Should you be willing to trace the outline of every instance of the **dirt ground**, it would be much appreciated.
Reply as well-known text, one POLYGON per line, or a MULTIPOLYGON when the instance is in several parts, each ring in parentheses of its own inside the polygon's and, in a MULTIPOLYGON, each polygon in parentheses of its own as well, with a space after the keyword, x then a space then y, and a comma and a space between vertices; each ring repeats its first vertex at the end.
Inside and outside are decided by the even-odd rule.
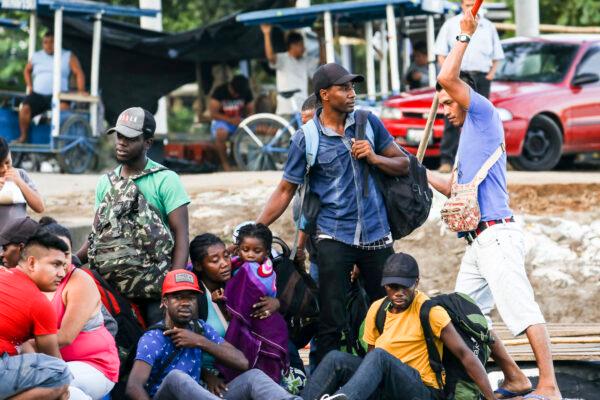
MULTIPOLYGON (((538 300, 546 317, 549 322, 597 322, 600 318, 600 309, 594 306, 600 302, 600 180, 597 173, 583 178, 578 174, 563 174, 548 176, 541 180, 532 175, 509 175, 511 206, 523 224, 529 247, 526 266, 538 300), (562 235, 560 224, 568 224, 567 232, 562 235), (571 234, 574 229, 581 234, 571 234)), ((233 228, 240 222, 253 219, 257 216, 280 177, 280 173, 245 174, 237 173, 186 176, 182 178, 192 200, 190 208, 190 232, 192 236, 204 232, 214 232, 230 242, 233 228)), ((420 263, 422 288, 428 293, 447 292, 452 290, 462 255, 466 244, 448 232, 443 233, 439 217, 439 198, 428 222, 408 237, 396 242, 396 249, 412 254, 420 263)), ((93 211, 93 188, 98 176, 70 177, 59 175, 36 175, 35 180, 42 183, 42 192, 47 191, 47 213, 62 222, 91 223, 93 211), (66 185, 74 190, 64 191, 66 185)), ((291 243, 294 231, 289 209, 272 227, 274 233, 291 243)))

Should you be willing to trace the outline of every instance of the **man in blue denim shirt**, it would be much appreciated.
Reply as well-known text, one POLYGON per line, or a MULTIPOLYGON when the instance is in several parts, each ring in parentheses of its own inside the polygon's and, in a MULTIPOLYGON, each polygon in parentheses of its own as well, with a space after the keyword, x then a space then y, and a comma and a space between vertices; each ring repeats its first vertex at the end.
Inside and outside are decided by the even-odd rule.
MULTIPOLYGON (((346 300, 350 285, 350 273, 355 263, 360 270, 366 290, 371 302, 385 295, 380 285, 383 265, 388 256, 393 253, 393 243, 381 192, 370 174, 367 181, 368 194, 364 197, 364 168, 375 167, 385 174, 396 176, 408 174, 408 160, 396 145, 377 117, 369 114, 368 121, 373 131, 372 144, 369 139, 356 140, 354 107, 356 95, 353 82, 361 82, 365 79, 359 75, 353 75, 337 64, 330 63, 320 67, 315 73, 313 79, 315 94, 323 106, 317 110, 314 119, 320 134, 316 163, 311 168, 309 179, 310 190, 319 197, 321 208, 317 218, 317 246, 319 257, 319 298, 321 310, 318 333, 316 338, 318 363, 329 351, 339 349, 341 333, 346 323, 346 300)), ((269 225, 282 215, 289 204, 298 186, 303 183, 307 166, 304 135, 300 129, 293 137, 282 181, 275 190, 257 221, 269 225)))

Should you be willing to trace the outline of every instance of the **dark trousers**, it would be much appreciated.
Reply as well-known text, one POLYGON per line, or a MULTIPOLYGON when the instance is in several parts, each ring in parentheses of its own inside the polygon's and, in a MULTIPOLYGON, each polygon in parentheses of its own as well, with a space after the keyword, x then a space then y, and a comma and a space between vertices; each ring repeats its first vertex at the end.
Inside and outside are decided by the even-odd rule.
POLYGON ((360 271, 360 277, 371 303, 376 300, 385 296, 385 291, 381 285, 382 271, 384 263, 393 252, 391 247, 378 250, 362 250, 333 240, 323 239, 317 243, 319 255, 319 294, 320 314, 318 332, 316 338, 316 344, 317 348, 315 356, 317 365, 330 350, 339 350, 341 334, 346 325, 346 301, 351 286, 350 275, 353 265, 357 265, 360 271))
POLYGON ((330 352, 324 359, 311 376, 305 388, 301 394, 302 400, 312 400, 319 399, 325 394, 342 393, 346 395, 349 400, 385 399, 404 400, 435 400, 438 394, 436 390, 426 386, 423 382, 419 372, 382 349, 374 349, 365 356, 364 360, 356 356, 337 351, 330 352))
MULTIPOLYGON (((440 147, 440 162, 443 164, 454 164, 454 160, 457 152, 459 140, 460 128, 456 127, 449 123, 447 118, 444 118, 445 125, 444 126, 444 131, 440 147)), ((462 70, 461 75, 469 75, 475 83, 475 87, 473 89, 478 93, 487 98, 489 98, 491 83, 486 77, 486 73, 473 71, 468 72, 462 70)))

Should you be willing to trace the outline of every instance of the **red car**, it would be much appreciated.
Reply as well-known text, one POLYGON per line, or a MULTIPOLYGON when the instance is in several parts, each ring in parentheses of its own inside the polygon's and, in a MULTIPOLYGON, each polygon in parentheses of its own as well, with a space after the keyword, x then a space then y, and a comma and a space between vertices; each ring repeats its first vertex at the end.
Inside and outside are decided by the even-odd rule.
MULTIPOLYGON (((519 170, 548 170, 554 168, 559 162, 570 163, 578 153, 600 151, 600 35, 545 35, 539 38, 516 38, 503 41, 505 58, 499 67, 491 89, 490 99, 498 111, 503 123, 506 140, 507 154, 512 165, 519 170)), ((429 88, 401 94, 385 101, 381 114, 383 123, 399 144, 416 153, 431 106, 434 90, 429 88)), ((425 156, 439 157, 444 124, 442 106, 439 107, 434 126, 434 132, 425 156)))

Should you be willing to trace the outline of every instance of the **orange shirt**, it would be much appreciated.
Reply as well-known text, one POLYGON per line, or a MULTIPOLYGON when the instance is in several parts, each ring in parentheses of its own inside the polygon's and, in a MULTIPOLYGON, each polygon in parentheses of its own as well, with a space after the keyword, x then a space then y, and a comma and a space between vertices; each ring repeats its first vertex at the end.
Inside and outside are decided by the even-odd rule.
MULTIPOLYGON (((385 298, 377 301, 372 304, 366 316, 363 340, 368 344, 385 350, 419 372, 422 380, 427 386, 438 388, 436 377, 430 366, 424 333, 420 322, 419 315, 421 306, 428 298, 424 293, 417 291, 414 299, 409 308, 401 313, 392 313, 387 310, 383 333, 380 335, 375 325, 375 318, 378 310, 385 298)), ((430 317, 430 322, 436 345, 441 356, 443 345, 440 339, 441 332, 451 321, 447 312, 440 306, 431 308, 430 317)))

